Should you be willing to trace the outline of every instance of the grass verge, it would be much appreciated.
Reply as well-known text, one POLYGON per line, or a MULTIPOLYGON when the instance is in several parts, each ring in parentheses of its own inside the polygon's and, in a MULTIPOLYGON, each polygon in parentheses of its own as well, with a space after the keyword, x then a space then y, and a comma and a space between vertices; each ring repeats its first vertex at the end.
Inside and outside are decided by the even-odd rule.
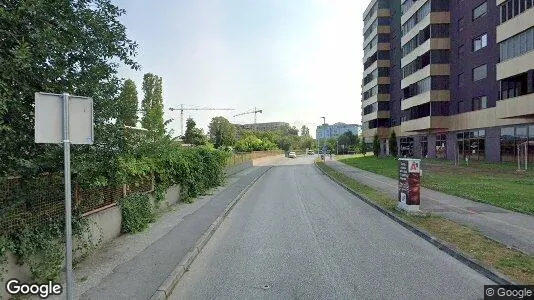
POLYGON ((534 284, 534 256, 528 255, 514 249, 510 249, 504 245, 490 239, 486 237, 476 230, 451 221, 442 217, 433 215, 421 216, 409 215, 396 210, 397 201, 386 194, 375 190, 365 185, 361 184, 353 179, 329 167, 322 162, 316 161, 317 166, 334 178, 341 182, 360 195, 365 197, 387 210, 413 225, 429 233, 465 254, 465 255, 497 270, 516 282, 524 284, 534 284))
MULTIPOLYGON (((530 170, 525 173, 519 173, 515 171, 517 167, 512 164, 504 163, 492 163, 473 161, 467 166, 464 161, 460 166, 455 166, 452 161, 431 159, 424 159, 422 163, 423 173, 422 182, 423 186, 434 190, 484 203, 527 214, 534 215, 534 202, 532 198, 534 191, 534 171, 530 170)), ((350 157, 339 157, 338 161, 357 168, 365 170, 394 179, 398 179, 398 162, 394 157, 380 158, 372 156, 352 156, 350 157)))

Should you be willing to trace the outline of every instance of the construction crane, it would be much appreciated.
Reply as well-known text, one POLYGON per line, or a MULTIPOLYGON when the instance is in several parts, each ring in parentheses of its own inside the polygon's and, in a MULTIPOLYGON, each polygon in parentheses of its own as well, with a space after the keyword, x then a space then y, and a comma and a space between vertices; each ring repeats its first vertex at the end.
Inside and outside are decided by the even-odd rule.
POLYGON ((185 135, 184 134, 184 130, 183 128, 184 123, 183 116, 184 111, 195 111, 214 110, 223 110, 227 111, 232 110, 236 110, 232 108, 198 108, 184 107, 184 104, 180 104, 180 107, 178 108, 169 108, 170 111, 175 111, 179 110, 180 112, 180 118, 181 132, 181 136, 185 135))
POLYGON ((234 117, 241 116, 243 115, 254 114, 254 124, 258 123, 257 122, 257 113, 262 113, 263 111, 261 110, 257 110, 255 107, 253 111, 252 111, 239 114, 232 116, 234 117))

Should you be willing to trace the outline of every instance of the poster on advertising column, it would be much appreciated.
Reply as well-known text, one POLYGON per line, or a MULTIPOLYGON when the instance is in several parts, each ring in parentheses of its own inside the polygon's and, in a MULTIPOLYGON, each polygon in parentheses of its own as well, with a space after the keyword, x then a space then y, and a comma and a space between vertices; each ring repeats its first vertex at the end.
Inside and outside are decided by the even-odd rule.
POLYGON ((420 201, 420 188, 421 180, 420 176, 421 172, 421 163, 420 159, 403 159, 399 159, 399 182, 398 203, 398 207, 407 211, 419 211, 420 201))

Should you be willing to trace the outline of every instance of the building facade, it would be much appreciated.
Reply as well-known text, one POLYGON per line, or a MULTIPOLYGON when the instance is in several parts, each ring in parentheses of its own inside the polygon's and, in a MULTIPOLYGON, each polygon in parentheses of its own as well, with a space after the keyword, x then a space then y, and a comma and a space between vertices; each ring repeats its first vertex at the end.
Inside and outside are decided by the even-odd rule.
POLYGON ((322 140, 332 138, 336 138, 347 132, 351 132, 355 135, 359 135, 361 132, 361 126, 356 124, 347 124, 338 122, 332 125, 327 125, 329 124, 318 126, 316 130, 316 140, 322 140))
MULTIPOLYGON (((362 92, 363 136, 370 141, 376 133, 380 136, 383 152, 388 152, 387 142, 392 130, 397 134, 400 156, 472 159, 492 162, 517 160, 518 145, 523 148, 532 140, 529 150, 530 160, 534 161, 534 50, 534 0, 426 0, 401 0, 397 1, 377 0, 371 2, 364 14, 364 58, 374 56, 387 58, 387 54, 378 54, 386 46, 369 47, 365 43, 373 40, 372 34, 366 38, 365 34, 373 26, 377 26, 376 34, 387 31, 378 24, 389 24, 389 61, 375 66, 364 63, 364 86, 362 92), (366 84, 366 76, 374 73, 389 75, 388 80, 379 78, 366 84), (377 97, 368 98, 374 89, 378 90, 377 97), (389 66, 387 71, 380 71, 380 67, 389 66), (387 89, 379 86, 389 82, 387 89), (379 103, 388 99, 389 105, 379 103), (390 21, 379 21, 381 17, 390 21)), ((376 39, 386 41, 384 37, 376 39)))
POLYGON ((289 126, 289 123, 283 122, 269 122, 267 123, 244 124, 233 124, 236 126, 243 129, 247 130, 268 131, 276 131, 280 129, 285 126, 289 126))

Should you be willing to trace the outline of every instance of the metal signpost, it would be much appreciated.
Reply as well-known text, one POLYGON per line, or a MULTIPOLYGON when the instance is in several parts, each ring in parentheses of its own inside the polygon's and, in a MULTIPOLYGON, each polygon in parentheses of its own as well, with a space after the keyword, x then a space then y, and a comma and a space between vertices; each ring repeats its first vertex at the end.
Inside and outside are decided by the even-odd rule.
POLYGON ((66 251, 65 256, 66 262, 65 266, 66 280, 66 295, 68 300, 74 299, 74 286, 72 270, 72 218, 71 195, 70 147, 71 144, 93 144, 94 136, 93 123, 93 103, 92 98, 76 96, 71 96, 68 94, 35 93, 35 143, 52 143, 56 144, 63 143, 64 149, 64 172, 65 194, 65 229, 66 251))

